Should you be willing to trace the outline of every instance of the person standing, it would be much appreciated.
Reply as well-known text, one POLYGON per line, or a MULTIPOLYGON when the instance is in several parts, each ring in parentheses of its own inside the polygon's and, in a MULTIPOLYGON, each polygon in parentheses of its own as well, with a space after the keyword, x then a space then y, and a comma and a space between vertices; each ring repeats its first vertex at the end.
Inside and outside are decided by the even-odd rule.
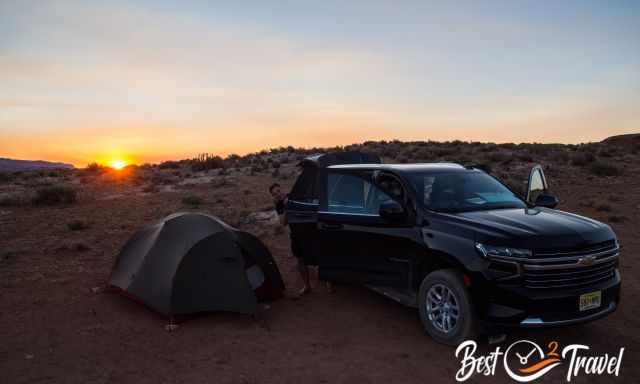
MULTIPOLYGON (((304 260, 301 249, 296 239, 289 230, 290 236, 291 252, 297 260, 297 267, 303 282, 303 286, 298 293, 301 297, 302 296, 310 292, 311 288, 310 283, 310 276, 308 268, 304 260)), ((280 225, 284 226, 288 225, 285 209, 288 196, 283 193, 279 184, 274 182, 269 188, 269 192, 273 199, 275 209, 279 219, 280 225)))

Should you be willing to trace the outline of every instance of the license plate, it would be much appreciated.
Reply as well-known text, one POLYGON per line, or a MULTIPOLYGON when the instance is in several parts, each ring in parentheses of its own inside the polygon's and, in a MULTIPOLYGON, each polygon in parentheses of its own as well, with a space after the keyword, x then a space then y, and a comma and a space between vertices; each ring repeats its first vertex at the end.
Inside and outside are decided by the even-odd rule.
POLYGON ((601 291, 596 291, 598 292, 593 292, 580 295, 579 300, 579 310, 584 311, 600 307, 601 303, 601 291))

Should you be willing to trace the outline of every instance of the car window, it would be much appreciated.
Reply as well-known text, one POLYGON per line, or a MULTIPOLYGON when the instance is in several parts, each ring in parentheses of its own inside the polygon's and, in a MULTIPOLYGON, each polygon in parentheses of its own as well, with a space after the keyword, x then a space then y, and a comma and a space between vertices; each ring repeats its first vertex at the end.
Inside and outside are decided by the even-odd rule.
POLYGON ((345 174, 329 173, 327 186, 328 208, 328 212, 341 213, 377 215, 381 204, 392 199, 389 195, 367 180, 357 176, 345 174))
POLYGON ((482 172, 471 171, 467 172, 443 173, 418 173, 411 176, 412 183, 417 191, 422 191, 423 203, 428 209, 445 212, 457 212, 492 209, 509 208, 525 208, 526 204, 506 187, 494 178, 482 172))
POLYGON ((316 168, 304 167, 302 172, 298 178, 289 195, 289 199, 309 203, 318 203, 318 197, 315 189, 316 179, 316 168))

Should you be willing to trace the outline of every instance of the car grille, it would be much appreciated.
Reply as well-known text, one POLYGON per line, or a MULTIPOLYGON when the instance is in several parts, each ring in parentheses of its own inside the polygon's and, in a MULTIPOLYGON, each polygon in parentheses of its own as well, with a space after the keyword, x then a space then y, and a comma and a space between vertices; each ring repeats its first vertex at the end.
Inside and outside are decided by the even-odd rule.
POLYGON ((526 288, 541 289, 570 288, 586 286, 611 279, 615 274, 615 270, 618 264, 619 248, 615 240, 580 248, 534 251, 534 257, 523 262, 522 268, 524 283, 526 288))

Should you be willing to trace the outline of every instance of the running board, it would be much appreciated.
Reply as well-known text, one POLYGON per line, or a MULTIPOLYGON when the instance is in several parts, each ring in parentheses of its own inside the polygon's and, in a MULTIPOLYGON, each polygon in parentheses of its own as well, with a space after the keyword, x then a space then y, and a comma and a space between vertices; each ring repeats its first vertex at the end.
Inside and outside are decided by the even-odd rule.
POLYGON ((400 289, 392 287, 380 286, 376 286, 367 284, 366 287, 395 301, 403 305, 415 308, 419 307, 418 306, 416 293, 407 289, 400 289))

